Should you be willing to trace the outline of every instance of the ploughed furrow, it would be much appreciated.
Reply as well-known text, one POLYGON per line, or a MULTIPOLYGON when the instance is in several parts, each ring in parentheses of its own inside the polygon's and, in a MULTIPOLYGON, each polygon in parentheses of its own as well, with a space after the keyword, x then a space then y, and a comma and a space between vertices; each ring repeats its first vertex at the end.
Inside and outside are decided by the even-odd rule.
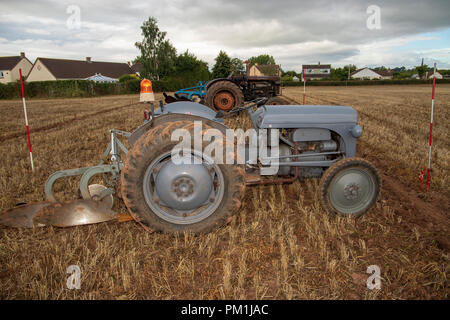
MULTIPOLYGON (((137 103, 128 104, 122 105, 106 109, 104 109, 91 113, 84 114, 80 116, 75 116, 69 119, 53 123, 40 127, 32 128, 33 133, 47 131, 52 129, 61 127, 72 123, 77 120, 82 120, 90 118, 104 113, 113 111, 139 104, 137 103)), ((0 137, 0 142, 2 142, 23 136, 25 134, 22 132, 15 132, 10 134, 0 137)))

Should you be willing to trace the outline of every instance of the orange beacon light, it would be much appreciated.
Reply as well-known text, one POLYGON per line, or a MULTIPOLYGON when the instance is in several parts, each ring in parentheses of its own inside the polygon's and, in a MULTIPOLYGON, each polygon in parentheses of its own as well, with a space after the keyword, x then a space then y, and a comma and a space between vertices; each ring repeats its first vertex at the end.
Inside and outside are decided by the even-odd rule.
POLYGON ((143 79, 140 84, 140 102, 155 102, 154 95, 152 88, 152 84, 151 81, 147 79, 143 79))

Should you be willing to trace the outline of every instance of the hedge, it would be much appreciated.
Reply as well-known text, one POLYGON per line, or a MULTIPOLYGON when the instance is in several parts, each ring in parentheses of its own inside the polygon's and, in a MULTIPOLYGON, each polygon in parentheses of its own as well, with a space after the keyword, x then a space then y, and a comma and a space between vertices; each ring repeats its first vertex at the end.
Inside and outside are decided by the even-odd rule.
MULTIPOLYGON (((34 97, 43 98, 70 97, 87 97, 120 94, 135 94, 139 93, 140 85, 140 80, 136 79, 123 82, 107 83, 98 83, 86 80, 64 80, 56 81, 24 82, 25 97, 30 98, 34 97)), ((361 80, 339 81, 331 81, 317 80, 307 81, 307 86, 344 86, 373 85, 392 85, 415 84, 430 84, 433 80, 422 80, 409 79, 405 80, 361 80)), ((168 80, 152 81, 154 92, 171 91, 175 91, 186 87, 195 86, 196 82, 189 81, 182 79, 172 78, 168 80)), ((8 99, 21 98, 21 93, 20 82, 14 82, 16 83, 0 84, 0 99, 8 99)), ((303 86, 303 82, 286 81, 282 81, 282 85, 287 87, 292 86, 303 86)), ((450 83, 450 79, 436 79, 436 83, 450 83)))
MULTIPOLYGON (((67 80, 51 81, 29 82, 24 82, 24 89, 26 97, 30 98, 34 97, 41 98, 72 97, 86 97, 121 94, 137 94, 140 90, 140 79, 134 79, 123 82, 107 83, 101 83, 85 80, 67 80)), ((154 92, 171 91, 176 91, 184 87, 195 85, 195 83, 184 83, 184 81, 177 79, 171 79, 168 81, 152 81, 154 92)), ((21 98, 21 94, 20 81, 14 83, 0 84, 0 99, 8 99, 21 98)))
MULTIPOLYGON (((417 79, 407 79, 405 80, 360 80, 338 81, 314 80, 307 80, 307 86, 350 86, 373 85, 399 85, 422 84, 432 84, 432 79, 425 80, 417 79)), ((298 82, 292 81, 282 81, 282 86, 303 86, 303 82, 299 81, 298 82)), ((436 83, 450 83, 450 79, 436 79, 436 83)))

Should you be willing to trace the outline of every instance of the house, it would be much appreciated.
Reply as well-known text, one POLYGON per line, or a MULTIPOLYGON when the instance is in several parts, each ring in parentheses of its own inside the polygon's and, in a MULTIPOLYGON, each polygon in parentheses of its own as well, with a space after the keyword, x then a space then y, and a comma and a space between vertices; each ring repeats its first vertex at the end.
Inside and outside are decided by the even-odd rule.
POLYGON ((443 77, 440 73, 436 71, 437 72, 433 74, 429 74, 431 75, 427 78, 432 79, 433 79, 434 76, 436 79, 443 79, 443 77))
POLYGON ((279 66, 278 65, 268 64, 264 65, 260 65, 256 63, 248 68, 247 69, 247 75, 250 76, 276 76, 280 77, 281 75, 281 71, 279 66))
POLYGON ((29 72, 33 65, 25 56, 25 52, 21 52, 20 56, 16 56, 0 57, 0 83, 5 83, 14 82, 20 79, 19 70, 20 68, 22 71, 22 76, 24 77, 28 76, 29 72))
POLYGON ((131 64, 129 61, 128 64, 133 71, 134 73, 135 74, 140 77, 141 72, 143 71, 143 67, 142 63, 138 62, 135 63, 131 65, 131 64))
POLYGON ((409 78, 414 79, 420 79, 420 76, 416 73, 414 74, 409 78))
POLYGON ((320 65, 320 60, 317 65, 302 65, 302 70, 304 73, 306 80, 317 80, 330 78, 331 74, 331 65, 329 64, 324 64, 320 65))
POLYGON ((351 73, 350 76, 353 79, 361 79, 365 80, 380 79, 391 79, 393 78, 393 74, 390 70, 384 71, 376 70, 365 67, 357 70, 351 73))
POLYGON ((87 57, 86 60, 74 60, 45 58, 37 58, 28 76, 27 80, 28 82, 39 81, 64 80, 81 80, 89 78, 99 74, 105 77, 116 80, 121 76, 125 74, 134 74, 134 73, 130 66, 126 63, 92 61, 90 57, 87 57))
POLYGON ((295 82, 299 82, 300 80, 297 76, 293 76, 293 81, 295 82))

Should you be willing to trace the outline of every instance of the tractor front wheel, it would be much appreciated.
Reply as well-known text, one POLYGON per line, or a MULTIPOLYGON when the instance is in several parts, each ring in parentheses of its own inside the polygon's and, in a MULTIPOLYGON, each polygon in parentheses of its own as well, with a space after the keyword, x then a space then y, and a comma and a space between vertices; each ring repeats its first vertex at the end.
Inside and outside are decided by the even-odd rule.
POLYGON ((376 170, 371 163, 366 160, 359 158, 349 158, 338 161, 327 169, 321 179, 319 184, 320 200, 322 205, 327 212, 349 217, 358 217, 369 211, 375 204, 379 195, 381 187, 381 180, 376 170))

